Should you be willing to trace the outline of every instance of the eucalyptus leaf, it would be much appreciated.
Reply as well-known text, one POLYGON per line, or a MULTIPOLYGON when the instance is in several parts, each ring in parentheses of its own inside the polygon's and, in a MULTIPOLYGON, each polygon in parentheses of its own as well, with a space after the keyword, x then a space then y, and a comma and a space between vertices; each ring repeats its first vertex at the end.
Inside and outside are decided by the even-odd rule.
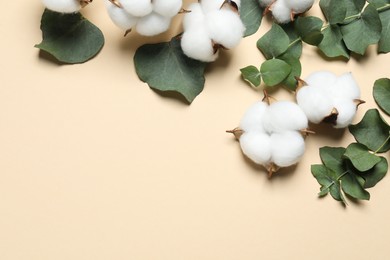
POLYGON ((367 0, 368 3, 369 1, 369 3, 374 5, 376 8, 380 8, 388 4, 390 4, 390 1, 388 0, 367 0))
POLYGON ((344 173, 345 171, 344 161, 343 156, 346 150, 345 148, 341 147, 329 147, 328 146, 320 148, 320 157, 324 165, 336 173, 340 175, 344 173))
POLYGON ((370 194, 362 187, 362 183, 365 182, 363 178, 357 175, 349 173, 346 173, 341 179, 341 186, 343 191, 347 194, 356 199, 365 200, 369 200, 370 198, 370 194))
POLYGON ((104 44, 104 37, 101 31, 79 13, 63 14, 55 12, 45 9, 41 21, 41 29, 43 34, 43 38, 42 42, 34 46, 50 54, 60 62, 72 64, 86 62, 95 56, 102 48, 104 44))
POLYGON ((295 29, 296 31, 303 41, 311 45, 317 46, 322 41, 323 37, 321 30, 323 25, 323 21, 320 18, 312 16, 309 16, 305 17, 298 17, 294 24, 295 25, 295 29))
POLYGON ((390 127, 383 119, 380 115, 378 109, 369 109, 365 114, 362 120, 358 124, 349 126, 349 130, 355 138, 357 142, 361 143, 367 147, 372 151, 378 153, 382 153, 390 150, 390 146, 389 135, 390 127))
POLYGON ((261 75, 259 69, 256 67, 251 65, 244 68, 240 69, 243 79, 251 84, 251 86, 256 87, 257 87, 260 85, 261 81, 261 75))
POLYGON ((362 144, 357 143, 353 143, 348 146, 344 155, 344 156, 350 160, 352 164, 355 168, 356 169, 361 172, 367 171, 371 169, 378 163, 382 160, 377 156, 371 153, 370 153, 368 148, 362 144))
MULTIPOLYGON (((303 46, 302 41, 299 36, 295 30, 294 25, 294 23, 287 23, 289 24, 285 24, 281 25, 281 27, 289 37, 289 41, 288 49, 283 53, 280 55, 288 55, 294 57, 298 59, 301 57, 302 53, 303 46)), ((279 55, 277 58, 281 57, 279 55)))
POLYGON ((360 13, 363 9, 366 3, 366 0, 343 0, 344 3, 345 1, 346 10, 347 8, 346 16, 349 17, 360 13))
POLYGON ((257 41, 257 46, 259 50, 263 53, 266 58, 267 59, 271 59, 276 57, 282 54, 288 49, 289 43, 290 43, 289 38, 285 31, 279 25, 275 23, 273 23, 271 29, 265 34, 257 41))
POLYGON ((390 115, 390 79, 388 78, 383 78, 375 81, 373 89, 373 95, 375 100, 379 107, 389 115, 390 115))
POLYGON ((340 182, 336 173, 329 169, 323 165, 312 165, 311 168, 312 175, 316 178, 317 182, 321 185, 320 191, 318 195, 320 196, 324 196, 328 193, 330 193, 333 198, 338 201, 346 202, 341 190, 340 182))
POLYGON ((380 162, 376 164, 373 168, 365 172, 359 172, 358 174, 365 180, 364 187, 365 188, 369 188, 373 187, 380 181, 384 178, 388 170, 388 164, 387 160, 383 157, 380 157, 380 162))
POLYGON ((382 53, 386 53, 390 52, 390 9, 385 10, 387 11, 382 12, 379 14, 382 25, 381 37, 379 42, 378 45, 378 52, 382 53))
POLYGON ((345 43, 348 49, 358 54, 363 55, 369 45, 377 43, 380 40, 381 36, 382 27, 380 18, 378 13, 376 9, 373 5, 369 4, 364 10, 360 17, 353 21, 345 25, 341 26, 341 30, 343 37, 345 43))
POLYGON ((202 92, 205 82, 204 74, 205 68, 207 64, 187 57, 181 49, 179 37, 175 37, 169 42, 153 44, 146 44, 137 49, 134 58, 134 60, 136 71, 140 79, 148 84, 151 88, 163 91, 173 91, 181 94, 190 103, 202 92))
POLYGON ((343 40, 343 37, 341 33, 340 27, 337 25, 331 25, 327 27, 322 31, 324 37, 318 47, 327 57, 340 57, 340 56, 344 57, 348 59, 350 58, 349 52, 343 40))
POLYGON ((343 22, 346 16, 347 10, 346 2, 345 1, 335 0, 320 0, 319 4, 321 9, 325 16, 328 22, 332 25, 343 22))
POLYGON ((267 86, 274 86, 280 83, 290 74, 291 70, 291 66, 284 61, 282 60, 276 59, 272 59, 266 61, 261 65, 260 72, 264 82, 267 86))
POLYGON ((246 28, 244 35, 245 37, 254 34, 259 28, 260 27, 264 9, 263 11, 258 2, 258 0, 246 0, 241 2, 240 13, 240 17, 246 28))
POLYGON ((287 77, 281 82, 281 84, 291 91, 295 91, 297 86, 297 82, 296 78, 299 78, 301 75, 301 71, 302 69, 301 64, 299 59, 291 55, 287 52, 286 53, 278 57, 280 59, 286 62, 291 67, 291 71, 287 77))

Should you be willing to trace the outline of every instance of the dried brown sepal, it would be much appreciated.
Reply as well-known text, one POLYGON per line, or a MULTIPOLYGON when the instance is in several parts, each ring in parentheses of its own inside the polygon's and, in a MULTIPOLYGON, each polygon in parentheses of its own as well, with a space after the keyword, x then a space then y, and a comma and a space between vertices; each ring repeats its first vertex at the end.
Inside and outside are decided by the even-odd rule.
POLYGON ((271 10, 273 5, 275 4, 276 0, 274 0, 264 9, 263 16, 266 16, 271 10))
POLYGON ((131 27, 130 29, 126 30, 124 36, 125 37, 132 31, 131 27))
POLYGON ((359 99, 355 99, 353 100, 356 105, 356 107, 357 107, 365 103, 366 103, 366 101, 359 99))
POLYGON ((280 168, 280 167, 273 163, 271 163, 265 168, 267 168, 268 174, 268 178, 271 178, 275 172, 277 172, 280 168))
POLYGON ((80 4, 83 9, 86 5, 87 5, 91 3, 92 3, 93 0, 80 0, 80 4))
POLYGON ((275 102, 277 102, 277 99, 276 99, 268 94, 266 90, 263 90, 264 96, 262 100, 262 101, 268 103, 266 104, 270 105, 275 102))
POLYGON ((304 80, 298 77, 295 77, 295 78, 297 82, 296 93, 302 88, 308 85, 304 80))
POLYGON ((177 13, 182 14, 191 13, 191 10, 188 10, 184 8, 180 8, 182 9, 177 13))
POLYGON ((312 134, 316 134, 315 132, 307 128, 305 129, 300 130, 300 132, 305 139, 306 137, 312 134))
POLYGON ((337 120, 339 113, 337 109, 335 108, 333 108, 333 109, 330 114, 331 115, 329 115, 322 120, 322 122, 327 123, 334 125, 338 124, 337 123, 337 120))
POLYGON ((241 128, 237 127, 232 130, 228 130, 225 132, 233 134, 238 141, 239 139, 244 132, 241 128))
POLYGON ((225 0, 222 4, 220 8, 221 9, 225 7, 226 7, 237 13, 239 13, 239 8, 238 6, 234 1, 230 0, 225 0))

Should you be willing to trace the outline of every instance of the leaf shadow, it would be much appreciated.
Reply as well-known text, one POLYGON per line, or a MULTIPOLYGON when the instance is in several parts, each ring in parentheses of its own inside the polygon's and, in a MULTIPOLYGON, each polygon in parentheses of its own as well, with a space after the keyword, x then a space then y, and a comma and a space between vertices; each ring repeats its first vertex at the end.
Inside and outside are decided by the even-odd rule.
POLYGON ((345 57, 341 56, 335 57, 329 57, 324 54, 320 49, 316 49, 316 51, 317 55, 321 57, 324 60, 328 62, 341 62, 348 63, 349 59, 345 57))
POLYGON ((316 133, 313 135, 319 136, 323 136, 329 139, 337 140, 341 140, 343 138, 347 131, 347 128, 338 129, 333 127, 331 124, 322 123, 320 124, 315 124, 309 123, 309 129, 316 133))
POLYGON ((206 67, 205 74, 207 74, 211 72, 212 71, 221 70, 225 70, 227 66, 231 63, 232 58, 232 54, 229 51, 223 50, 221 52, 220 50, 219 56, 216 61, 213 62, 209 64, 210 65, 206 67))
POLYGON ((39 60, 42 60, 47 62, 51 64, 54 64, 59 66, 64 65, 69 65, 69 64, 62 62, 55 58, 54 56, 47 52, 40 49, 39 48, 38 56, 39 60))
POLYGON ((171 100, 173 101, 171 102, 176 102, 187 106, 191 104, 184 96, 179 93, 175 91, 162 91, 157 89, 151 88, 150 89, 161 97, 164 98, 171 100))
POLYGON ((333 199, 329 193, 328 195, 324 196, 317 196, 317 199, 320 200, 331 199, 339 205, 342 209, 346 210, 348 206, 349 205, 342 202, 343 201, 338 201, 333 199))

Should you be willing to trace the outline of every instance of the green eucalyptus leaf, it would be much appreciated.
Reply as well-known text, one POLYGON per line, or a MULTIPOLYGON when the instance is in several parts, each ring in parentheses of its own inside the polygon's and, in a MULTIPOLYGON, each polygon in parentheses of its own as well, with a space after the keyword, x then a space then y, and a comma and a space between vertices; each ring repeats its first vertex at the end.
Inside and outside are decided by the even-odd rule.
POLYGON ((369 1, 369 3, 374 5, 376 8, 380 8, 388 4, 390 4, 390 0, 367 0, 368 3, 369 1))
POLYGON ((240 69, 243 79, 251 84, 251 86, 256 87, 257 87, 260 85, 261 81, 261 75, 259 69, 256 67, 251 65, 244 68, 240 69))
POLYGON ((41 29, 43 34, 43 38, 42 42, 34 46, 52 55, 59 61, 65 63, 73 64, 86 62, 95 56, 102 48, 104 44, 104 37, 101 31, 79 13, 63 14, 55 12, 45 9, 41 21, 41 29))
POLYGON ((361 143, 367 147, 372 151, 382 153, 390 150, 390 146, 389 135, 390 127, 383 119, 380 115, 378 109, 369 109, 365 114, 362 120, 358 124, 349 126, 349 130, 355 138, 357 142, 361 143))
POLYGON ((365 180, 364 187, 365 188, 370 188, 375 186, 378 182, 384 178, 388 170, 388 164, 387 160, 383 157, 380 157, 380 162, 376 164, 373 168, 365 172, 359 172, 358 174, 365 180))
MULTIPOLYGON (((301 57, 303 46, 302 41, 299 36, 295 30, 294 25, 294 23, 287 23, 289 24, 285 24, 281 25, 282 28, 288 36, 290 42, 288 46, 288 49, 282 54, 280 55, 284 55, 286 54, 290 56, 294 57, 298 59, 301 57)), ((279 55, 277 58, 280 57, 279 55)))
POLYGON ((276 57, 284 53, 288 48, 289 42, 289 38, 285 31, 282 28, 282 27, 275 23, 273 23, 271 29, 265 34, 257 41, 257 46, 259 50, 263 53, 266 58, 267 59, 271 59, 276 57))
POLYGON ((266 61, 261 65, 260 72, 264 82, 267 86, 274 86, 280 83, 290 74, 291 70, 291 66, 284 61, 282 60, 276 59, 272 59, 266 61))
POLYGON ((321 185, 320 191, 318 195, 321 197, 327 195, 325 194, 330 193, 333 198, 338 201, 342 201, 342 202, 346 203, 343 195, 341 189, 340 182, 336 173, 329 169, 323 165, 312 165, 311 168, 312 175, 316 178, 317 182, 321 185))
POLYGON ((308 17, 298 17, 294 24, 295 25, 295 29, 296 31, 303 41, 311 45, 317 46, 322 41, 323 37, 321 30, 323 25, 323 21, 320 18, 311 16, 306 16, 308 17))
POLYGON ((335 172, 335 173, 340 175, 344 173, 345 171, 344 161, 343 156, 346 150, 345 148, 341 147, 326 147, 328 146, 320 148, 320 157, 324 165, 328 168, 335 172))
POLYGON ((390 115, 390 79, 388 78, 383 78, 375 81, 373 89, 373 95, 375 100, 379 107, 383 110, 389 115, 390 115))
POLYGON ((387 11, 382 12, 379 14, 382 25, 381 37, 378 46, 378 52, 382 53, 386 53, 390 52, 390 9, 385 10, 387 11))
POLYGON ((151 88, 163 91, 171 91, 179 93, 190 103, 202 92, 205 82, 204 71, 207 64, 187 57, 181 49, 179 37, 174 37, 170 42, 166 42, 154 44, 146 44, 137 49, 134 58, 134 60, 136 71, 140 79, 148 84, 151 88))
POLYGON ((327 27, 322 31, 324 37, 318 47, 327 57, 340 57, 340 56, 344 57, 348 59, 350 58, 349 52, 343 40, 343 37, 341 33, 340 27, 337 25, 331 25, 327 27))
POLYGON ((344 3, 345 1, 345 5, 347 10, 346 17, 349 17, 357 14, 361 12, 363 9, 366 3, 366 1, 364 0, 343 0, 344 3))
POLYGON ((341 26, 341 30, 343 37, 345 43, 348 49, 358 54, 363 55, 369 45, 377 43, 380 40, 381 36, 382 27, 380 18, 378 13, 376 9, 373 5, 369 4, 364 10, 359 19, 354 20, 346 25, 341 26))
POLYGON ((320 0, 319 4, 321 9, 325 16, 328 22, 332 25, 343 22, 346 16, 347 11, 347 7, 345 1, 335 0, 320 0))
POLYGON ((258 2, 258 0, 247 0, 241 2, 240 13, 240 17, 246 28, 244 35, 245 37, 254 34, 259 29, 263 15, 263 11, 264 11, 260 6, 258 2))
POLYGON ((361 172, 367 171, 371 169, 378 163, 382 160, 377 156, 371 153, 370 152, 369 150, 365 145, 357 143, 353 143, 348 146, 344 155, 345 157, 349 159, 354 167, 361 172))
POLYGON ((370 198, 370 194, 363 188, 362 183, 364 183, 364 179, 361 177, 357 175, 348 173, 344 175, 341 179, 341 186, 343 191, 347 194, 356 199, 365 200, 369 200, 370 198))
POLYGON ((280 83, 282 84, 288 89, 292 91, 295 91, 297 86, 297 82, 296 77, 300 78, 301 74, 301 68, 302 70, 301 64, 299 58, 297 58, 291 55, 287 52, 286 53, 278 57, 280 59, 286 62, 291 67, 291 71, 287 77, 280 83))

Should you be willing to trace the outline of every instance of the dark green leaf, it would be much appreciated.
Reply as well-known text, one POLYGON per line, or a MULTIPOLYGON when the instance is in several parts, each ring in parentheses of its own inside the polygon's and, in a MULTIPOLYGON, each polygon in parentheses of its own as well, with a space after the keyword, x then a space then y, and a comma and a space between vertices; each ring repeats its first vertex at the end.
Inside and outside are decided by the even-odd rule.
POLYGON ((379 42, 378 51, 378 52, 382 53, 386 53, 390 52, 390 9, 388 9, 385 11, 380 13, 380 18, 382 25, 381 38, 379 42))
POLYGON ((292 23, 287 23, 289 24, 285 24, 281 25, 282 29, 285 31, 289 38, 290 44, 289 42, 289 46, 285 53, 281 54, 283 55, 287 54, 298 59, 301 57, 303 45, 302 47, 302 41, 299 36, 296 32, 294 28, 294 24, 292 23))
POLYGON ((344 0, 342 1, 346 3, 345 4, 347 10, 346 17, 347 17, 360 13, 363 9, 363 8, 366 3, 366 1, 364 0, 344 0))
POLYGON ((287 50, 289 43, 289 38, 288 36, 280 26, 275 23, 274 22, 270 30, 261 38, 257 41, 257 46, 267 59, 271 59, 276 57, 282 54, 287 50))
POLYGON ((343 22, 346 16, 347 9, 346 4, 344 1, 336 0, 321 0, 319 4, 320 4, 321 9, 325 16, 327 20, 331 25, 343 22))
POLYGON ((322 41, 323 37, 321 30, 323 25, 323 21, 319 18, 311 16, 306 16, 308 17, 297 17, 299 18, 294 22, 295 28, 296 31, 303 41, 309 44, 317 46, 322 41))
POLYGON ((361 144, 357 143, 353 143, 348 146, 344 155, 350 160, 354 167, 356 169, 361 172, 367 171, 373 168, 376 164, 380 162, 381 158, 369 152, 368 148, 365 146, 361 144))
POLYGON ((358 124, 349 126, 350 131, 358 142, 368 147, 372 151, 379 152, 379 153, 388 151, 390 148, 389 135, 390 127, 383 119, 380 115, 378 109, 372 109, 367 111, 362 120, 358 124))
POLYGON ((265 84, 268 86, 274 86, 280 83, 290 74, 291 70, 291 68, 289 64, 288 64, 284 61, 277 59, 272 59, 266 61, 262 64, 260 69, 261 75, 265 84))
POLYGON ((341 33, 340 28, 338 25, 330 25, 322 31, 324 38, 321 42, 319 46, 318 46, 323 53, 328 57, 337 57, 341 56, 346 58, 349 59, 349 53, 346 47, 341 33))
POLYGON ((380 108, 384 110, 389 116, 390 114, 390 79, 388 78, 383 78, 377 80, 374 85, 373 91, 373 95, 375 100, 380 108))
POLYGON ((347 194, 354 198, 362 200, 369 200, 370 198, 370 194, 362 187, 362 183, 365 181, 361 177, 354 174, 348 173, 341 178, 341 186, 343 191, 347 194))
POLYGON ((343 37, 345 43, 348 49, 356 53, 363 55, 369 45, 377 43, 380 40, 381 36, 382 27, 378 12, 376 11, 375 7, 369 4, 361 15, 360 19, 355 20, 345 25, 341 26, 341 30, 343 37))
POLYGON ((390 0, 368 0, 366 1, 372 4, 377 8, 380 8, 388 4, 390 4, 390 0))
POLYGON ((343 156, 345 152, 346 149, 342 147, 324 147, 320 148, 320 156, 322 161, 325 166, 333 171, 337 174, 340 175, 344 173, 345 171, 343 156))
POLYGON ((184 54, 180 46, 180 40, 175 36, 170 42, 142 45, 135 53, 134 60, 136 71, 140 79, 148 84, 152 88, 162 91, 173 91, 179 93, 185 97, 188 102, 192 102, 202 91, 205 83, 204 72, 206 64, 189 58, 184 54))
POLYGON ((244 68, 240 69, 243 79, 248 82, 254 87, 258 87, 260 85, 261 81, 261 75, 259 69, 254 66, 251 65, 244 68))
POLYGON ((291 68, 291 72, 289 74, 286 79, 281 82, 286 88, 290 90, 295 91, 297 86, 297 82, 296 77, 300 78, 301 74, 301 64, 299 59, 294 57, 287 52, 286 53, 278 57, 280 59, 284 61, 288 64, 289 64, 291 68))
POLYGON ((260 6, 257 0, 247 0, 241 2, 240 15, 241 19, 244 24, 246 28, 245 34, 244 35, 245 37, 254 34, 259 29, 261 22, 263 14, 263 10, 260 6))
POLYGON ((356 174, 358 174, 365 180, 364 187, 365 188, 370 188, 375 186, 379 181, 383 179, 386 174, 388 170, 388 165, 387 161, 384 157, 380 157, 380 162, 376 164, 373 168, 368 171, 364 172, 360 172, 356 174))
POLYGON ((322 165, 312 165, 311 167, 311 171, 313 175, 321 186, 320 193, 317 195, 322 196, 327 195, 328 191, 334 199, 338 201, 343 201, 345 204, 345 200, 343 195, 341 191, 340 182, 337 175, 331 170, 322 165))
POLYGON ((34 46, 54 56, 58 61, 71 64, 82 63, 92 58, 100 51, 104 44, 104 36, 100 30, 86 19, 79 13, 63 14, 55 12, 46 9, 42 15, 41 28, 43 35, 43 39, 41 43, 34 46))

